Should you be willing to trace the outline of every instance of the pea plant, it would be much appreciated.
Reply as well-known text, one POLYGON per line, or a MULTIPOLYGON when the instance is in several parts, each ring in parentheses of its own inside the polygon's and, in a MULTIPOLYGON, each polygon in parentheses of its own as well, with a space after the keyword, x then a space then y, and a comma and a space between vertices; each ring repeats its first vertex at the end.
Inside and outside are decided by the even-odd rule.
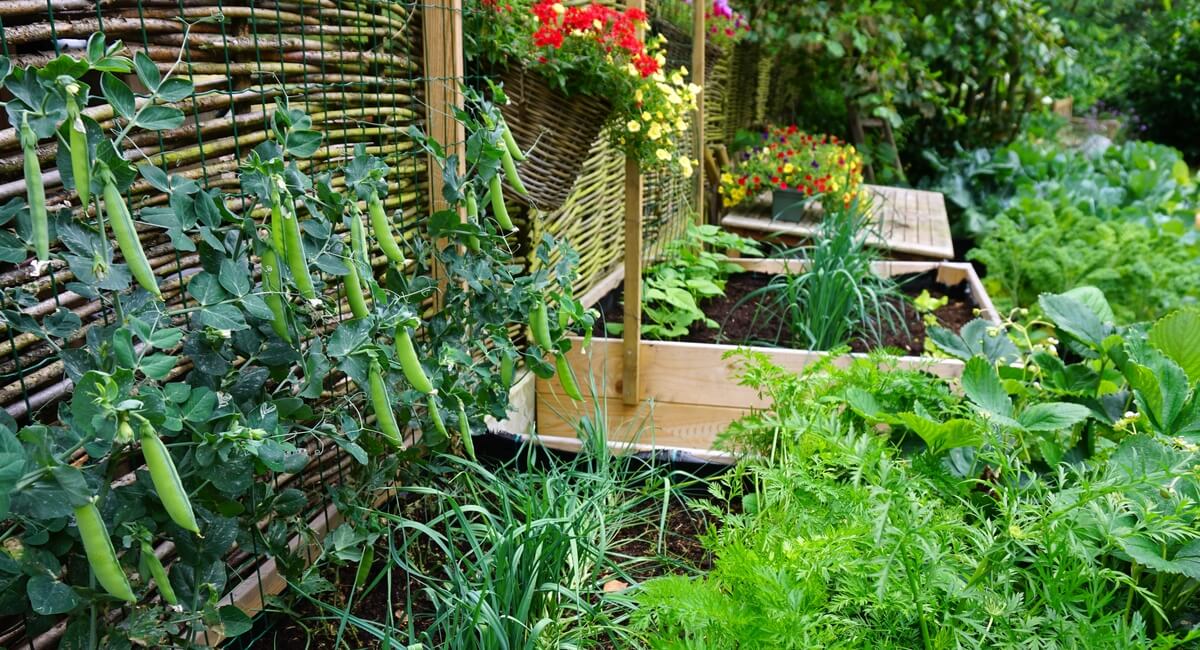
POLYGON ((66 619, 63 648, 189 647, 213 630, 232 637, 250 628, 245 613, 219 600, 238 580, 252 579, 263 555, 273 556, 285 577, 299 576, 306 560, 288 544, 323 504, 307 473, 318 472, 335 502, 368 501, 406 459, 426 448, 460 449, 470 456, 485 416, 503 417, 517 362, 546 377, 566 368, 567 329, 590 329, 590 317, 570 293, 576 254, 547 235, 534 246, 542 267, 532 273, 516 262, 502 187, 520 156, 494 106, 473 96, 455 114, 468 128, 465 175, 454 155, 415 128, 409 134, 430 154, 445 182, 445 208, 425 217, 417 193, 396 193, 391 163, 363 144, 330 162, 314 157, 324 140, 309 117, 280 97, 267 117, 267 137, 240 161, 237 194, 206 187, 141 153, 128 137, 135 132, 165 132, 182 125, 185 114, 173 104, 193 95, 192 83, 161 70, 141 52, 126 58, 123 46, 96 34, 81 58, 64 54, 41 67, 14 68, 0 57, 0 82, 14 97, 5 107, 24 148, 29 195, 0 208, 0 258, 39 271, 64 263, 70 277, 64 288, 100 305, 100 319, 88 322, 64 307, 40 320, 24 312, 34 296, 8 289, 0 300, 0 316, 10 331, 33 335, 46 345, 74 388, 65 399, 18 419, 0 414, 0 556, 1 614, 22 616, 30 638, 66 619), (139 237, 164 231, 174 250, 196 254, 200 264, 161 280, 139 237), (58 170, 71 200, 49 209, 36 150, 49 140, 58 145, 58 170), (403 213, 415 218, 422 236, 403 236, 394 226, 403 213), (100 123, 82 110, 97 105, 112 113, 100 123), (136 95, 122 76, 133 74, 146 92, 136 95), (521 352, 519 333, 529 326, 533 342, 521 352), (168 203, 131 198, 158 192, 168 203), (100 78, 98 96, 85 81, 100 78))

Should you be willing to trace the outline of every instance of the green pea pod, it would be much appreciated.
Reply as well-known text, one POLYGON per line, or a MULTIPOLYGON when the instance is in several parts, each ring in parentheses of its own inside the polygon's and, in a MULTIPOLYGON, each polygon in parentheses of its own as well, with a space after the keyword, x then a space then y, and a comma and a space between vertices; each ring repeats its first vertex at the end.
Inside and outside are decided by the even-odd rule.
POLYGON ((372 193, 368 199, 367 204, 373 233, 381 249, 389 260, 402 270, 406 262, 405 257, 393 233, 391 223, 385 211, 383 202, 377 194, 372 193))
POLYGON ((270 199, 271 203, 270 208, 271 219, 270 220, 270 244, 276 255, 281 256, 285 255, 284 231, 285 227, 280 196, 277 189, 272 189, 270 199))
POLYGON ((558 353, 556 356, 556 369, 560 384, 565 394, 573 400, 582 402, 583 398, 571 368, 564 354, 558 353))
POLYGON ((316 300, 317 296, 303 247, 302 236, 298 215, 285 205, 281 210, 281 217, 283 224, 283 241, 285 257, 287 264, 300 295, 306 300, 316 300))
POLYGON ((380 365, 372 360, 368 375, 370 397, 377 420, 377 424, 381 432, 390 444, 398 448, 403 447, 403 439, 393 411, 380 365))
POLYGON ((113 597, 131 603, 136 601, 128 580, 118 560, 115 550, 94 499, 87 504, 74 509, 78 531, 82 541, 86 557, 98 583, 113 597))
POLYGON ((395 339, 395 350, 405 376, 414 389, 425 394, 433 393, 434 388, 424 371, 420 363, 407 327, 402 324, 396 328, 395 339))
POLYGON ((345 262, 348 272, 344 279, 345 288, 351 311, 355 318, 367 318, 370 313, 365 300, 359 276, 358 266, 353 255, 345 257, 345 262))
POLYGON ((361 588, 366 582, 370 575, 370 570, 372 566, 375 553, 375 549, 373 545, 369 545, 364 548, 355 577, 354 584, 354 588, 361 588))
POLYGON ((500 226, 507 231, 514 231, 516 228, 511 219, 504 201, 501 177, 498 173, 497 175, 493 176, 490 182, 490 191, 491 203, 493 214, 500 226))
POLYGON ((200 530, 195 518, 191 503, 183 486, 174 462, 168 450, 151 425, 144 421, 141 426, 141 442, 143 455, 155 488, 164 507, 173 521, 186 530, 199 534, 200 530))
POLYGON ((162 295, 151 267, 143 249, 128 209, 117 187, 115 179, 110 171, 105 170, 103 181, 103 196, 107 212, 108 220, 126 263, 136 281, 146 290, 162 301, 162 295))
POLYGON ((458 398, 457 403, 458 408, 457 413, 460 437, 463 445, 464 450, 470 460, 475 461, 476 457, 473 441, 473 437, 462 400, 458 398))
POLYGON ((350 217, 351 247, 354 256, 356 260, 369 263, 370 259, 367 253, 368 248, 365 231, 362 224, 361 214, 356 205, 353 205, 350 217))
POLYGON ((430 418, 435 429, 443 438, 448 438, 448 434, 442 417, 437 404, 436 395, 431 393, 427 397, 427 402, 430 418))
POLYGON ((45 187, 37 154, 37 137, 29 125, 27 116, 23 116, 20 132, 20 142, 23 150, 24 164, 24 173, 31 221, 33 241, 36 255, 39 261, 49 261, 49 241, 48 218, 46 206, 45 187))
POLYGON ((262 263, 263 285, 265 293, 264 299, 272 313, 271 326, 274 332, 283 340, 288 343, 292 342, 287 322, 283 296, 283 285, 281 271, 276 253, 272 248, 268 247, 262 255, 262 263))
POLYGON ((534 342, 540 347, 549 352, 553 347, 553 341, 550 333, 547 309, 543 296, 536 297, 534 306, 530 314, 530 326, 534 342))
POLYGON ((466 190, 466 215, 473 221, 477 220, 479 214, 478 201, 472 189, 468 187, 466 190))
POLYGON ((147 542, 142 542, 141 547, 141 558, 140 562, 142 573, 152 579, 166 603, 173 606, 178 605, 178 599, 170 583, 168 574, 162 563, 155 554, 152 546, 147 542))
POLYGON ((506 148, 510 155, 518 162, 524 162, 527 158, 525 154, 521 150, 518 144, 515 140, 507 123, 502 121, 501 124, 501 135, 506 148))
POLYGON ((503 387, 507 388, 511 387, 514 376, 515 368, 515 360, 513 356, 508 354, 503 354, 501 358, 500 371, 500 377, 503 387))
POLYGON ((80 116, 78 103, 73 96, 67 100, 67 126, 71 165, 75 187, 81 205, 85 210, 90 198, 90 161, 87 141, 86 128, 80 116))
POLYGON ((501 159, 504 173, 508 181, 520 196, 528 196, 528 191, 521 180, 519 175, 512 155, 506 149, 503 150, 501 159))

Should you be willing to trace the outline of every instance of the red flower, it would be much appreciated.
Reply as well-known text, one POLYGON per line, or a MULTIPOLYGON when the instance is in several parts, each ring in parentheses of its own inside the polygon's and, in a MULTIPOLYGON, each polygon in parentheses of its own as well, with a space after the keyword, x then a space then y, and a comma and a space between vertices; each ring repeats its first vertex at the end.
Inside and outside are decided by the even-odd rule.
POLYGON ((564 39, 562 32, 556 29, 552 29, 547 27, 542 27, 535 32, 533 39, 536 46, 541 47, 545 47, 550 46, 556 49, 562 46, 564 39))

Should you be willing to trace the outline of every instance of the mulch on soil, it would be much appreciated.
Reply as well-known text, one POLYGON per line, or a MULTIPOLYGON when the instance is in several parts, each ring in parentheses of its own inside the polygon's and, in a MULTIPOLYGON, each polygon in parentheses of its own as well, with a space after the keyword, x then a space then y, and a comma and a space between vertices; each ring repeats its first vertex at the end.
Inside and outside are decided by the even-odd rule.
MULTIPOLYGON (((773 275, 749 272, 732 275, 727 281, 725 295, 701 301, 700 306, 707 316, 720 324, 715 328, 707 328, 700 324, 693 326, 687 336, 672 340, 703 343, 743 344, 793 340, 789 326, 766 304, 766 298, 756 297, 744 300, 750 294, 768 284, 773 275)), ((933 299, 948 298, 948 303, 933 312, 940 326, 956 332, 973 319, 975 306, 968 293, 965 284, 952 287, 936 282, 936 271, 897 276, 903 293, 909 298, 917 297, 925 289, 933 299)), ((863 332, 849 342, 853 352, 864 352, 884 348, 899 351, 906 355, 918 356, 925 352, 926 324, 909 299, 892 299, 892 306, 902 315, 893 328, 885 330, 883 340, 877 345, 863 332)), ((601 313, 594 330, 594 336, 606 336, 605 323, 623 323, 622 290, 619 286, 601 300, 597 307, 601 313)))

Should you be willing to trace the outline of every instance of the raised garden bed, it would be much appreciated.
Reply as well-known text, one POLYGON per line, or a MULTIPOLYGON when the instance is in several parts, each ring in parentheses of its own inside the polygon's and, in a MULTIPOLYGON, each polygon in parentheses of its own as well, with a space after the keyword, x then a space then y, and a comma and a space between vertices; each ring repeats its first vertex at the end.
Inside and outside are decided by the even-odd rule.
MULTIPOLYGON (((724 356, 741 348, 767 354, 777 365, 796 372, 828 356, 826 352, 716 342, 716 332, 697 332, 685 341, 641 341, 639 354, 641 371, 639 405, 628 405, 623 402, 623 340, 615 338, 596 337, 585 351, 580 340, 566 356, 581 385, 593 380, 595 393, 603 402, 574 402, 566 398, 556 380, 537 380, 536 387, 537 428, 540 435, 555 438, 570 438, 575 435, 566 418, 603 413, 610 423, 610 440, 632 442, 647 447, 676 449, 695 454, 711 454, 716 436, 749 410, 769 406, 755 391, 737 384, 735 374, 738 359, 724 356)), ((884 277, 912 276, 952 297, 945 313, 937 313, 943 325, 955 330, 972 317, 975 308, 983 319, 999 322, 999 317, 971 265, 962 263, 878 261, 873 270, 884 277), (955 298, 973 303, 964 315, 962 305, 955 305, 955 298)), ((906 342, 888 341, 888 345, 910 345, 909 353, 889 361, 900 368, 921 369, 947 378, 962 374, 963 364, 957 360, 921 356, 924 333, 917 337, 910 333, 906 342)), ((766 280, 756 277, 800 269, 801 262, 792 260, 736 260, 748 273, 732 276, 727 287, 736 291, 742 282, 749 286, 766 280)), ((837 357, 833 362, 841 366, 871 358, 863 350, 837 357)), ((727 323, 738 323, 742 314, 725 314, 727 323)), ((853 345, 858 351, 867 349, 859 343, 853 345)), ((719 305, 732 305, 726 297, 719 305)), ((611 321, 614 316, 606 311, 605 318, 611 321)))

